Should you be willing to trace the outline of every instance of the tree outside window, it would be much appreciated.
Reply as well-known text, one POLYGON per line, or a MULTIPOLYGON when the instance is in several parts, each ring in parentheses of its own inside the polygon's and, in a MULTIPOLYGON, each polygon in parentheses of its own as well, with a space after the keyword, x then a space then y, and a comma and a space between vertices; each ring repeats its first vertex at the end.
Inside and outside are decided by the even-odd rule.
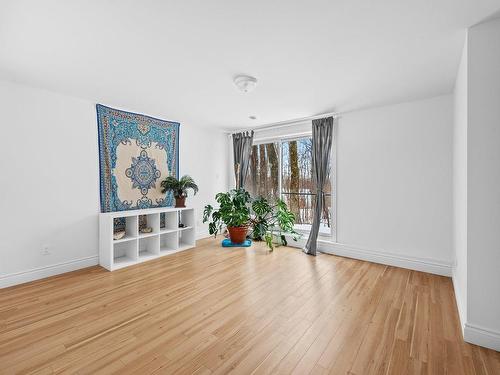
MULTIPOLYGON (((275 200, 279 197, 285 201, 290 209, 295 214, 297 229, 309 230, 313 220, 313 208, 316 192, 312 179, 312 139, 308 137, 294 140, 255 145, 252 150, 250 169, 245 188, 254 196, 263 196, 271 200, 275 200), (280 156, 281 158, 281 171, 280 168, 280 156)), ((324 195, 325 203, 321 218, 320 232, 330 233, 331 219, 331 182, 329 178, 324 187, 324 195)))

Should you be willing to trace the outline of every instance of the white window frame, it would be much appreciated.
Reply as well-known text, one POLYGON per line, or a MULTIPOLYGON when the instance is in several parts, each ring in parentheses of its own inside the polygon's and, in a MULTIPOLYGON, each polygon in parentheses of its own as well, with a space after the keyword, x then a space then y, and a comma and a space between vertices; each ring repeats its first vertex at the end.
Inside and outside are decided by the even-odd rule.
MULTIPOLYGON (((330 164, 331 171, 330 176, 332 189, 331 198, 331 208, 330 206, 331 217, 330 234, 319 233, 319 238, 336 242, 337 232, 337 214, 336 210, 337 204, 336 205, 337 191, 336 181, 337 169, 337 149, 336 145, 337 135, 337 124, 334 120, 334 135, 332 144, 330 164)), ((308 131, 304 132, 301 132, 290 134, 277 135, 268 137, 254 137, 253 146, 270 143, 278 143, 279 150, 278 165, 279 172, 278 185, 278 189, 281 199, 282 191, 282 142, 287 142, 304 138, 312 137, 312 131, 308 131)), ((299 230, 303 233, 308 234, 309 230, 299 230)))

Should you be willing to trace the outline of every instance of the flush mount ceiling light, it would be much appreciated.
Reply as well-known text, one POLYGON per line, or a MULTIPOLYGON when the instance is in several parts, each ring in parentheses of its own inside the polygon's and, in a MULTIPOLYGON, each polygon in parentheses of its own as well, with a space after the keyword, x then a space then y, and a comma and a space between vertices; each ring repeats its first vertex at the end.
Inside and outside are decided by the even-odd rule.
POLYGON ((257 82, 257 78, 246 75, 239 75, 235 77, 233 81, 235 85, 240 91, 245 92, 249 92, 253 90, 256 86, 257 82))

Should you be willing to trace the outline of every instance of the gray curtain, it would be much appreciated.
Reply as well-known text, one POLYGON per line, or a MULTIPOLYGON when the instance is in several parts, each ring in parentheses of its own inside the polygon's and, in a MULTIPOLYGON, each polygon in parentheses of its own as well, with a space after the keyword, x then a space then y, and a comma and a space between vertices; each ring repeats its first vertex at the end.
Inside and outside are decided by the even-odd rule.
POLYGON ((236 133, 232 135, 233 141, 234 168, 236 184, 236 188, 241 188, 244 186, 245 182, 248 172, 250 162, 250 158, 252 149, 254 131, 248 132, 236 133))
POLYGON ((329 174, 331 150, 333 135, 333 116, 327 118, 317 119, 312 121, 312 179, 316 190, 313 219, 312 227, 304 251, 308 254, 315 256, 317 248, 317 240, 323 206, 325 202, 324 199, 323 188, 329 174))

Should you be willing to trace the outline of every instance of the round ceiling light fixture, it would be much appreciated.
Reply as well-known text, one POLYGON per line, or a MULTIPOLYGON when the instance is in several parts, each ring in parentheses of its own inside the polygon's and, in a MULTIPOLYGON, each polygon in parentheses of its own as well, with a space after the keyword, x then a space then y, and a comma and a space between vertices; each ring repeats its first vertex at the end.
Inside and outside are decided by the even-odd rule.
POLYGON ((249 119, 254 120, 258 119, 257 118, 255 115, 251 115, 250 117, 249 115, 249 119))
POLYGON ((239 75, 235 77, 234 77, 233 81, 236 87, 241 91, 246 93, 251 91, 256 87, 257 83, 257 79, 254 77, 246 75, 239 75))

